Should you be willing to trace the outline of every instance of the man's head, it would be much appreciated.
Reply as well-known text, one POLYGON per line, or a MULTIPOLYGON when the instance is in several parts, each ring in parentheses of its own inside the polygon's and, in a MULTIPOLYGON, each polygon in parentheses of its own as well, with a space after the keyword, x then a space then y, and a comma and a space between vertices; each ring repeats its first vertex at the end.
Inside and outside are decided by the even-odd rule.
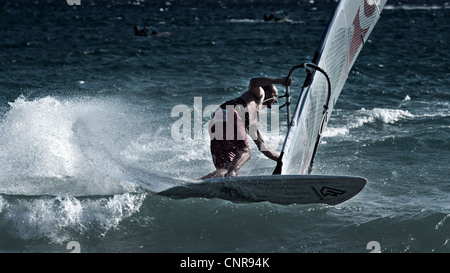
POLYGON ((262 87, 264 91, 265 95, 265 98, 263 102, 263 105, 267 106, 269 109, 273 106, 272 105, 278 102, 278 91, 274 84, 270 84, 272 85, 264 86, 262 87))

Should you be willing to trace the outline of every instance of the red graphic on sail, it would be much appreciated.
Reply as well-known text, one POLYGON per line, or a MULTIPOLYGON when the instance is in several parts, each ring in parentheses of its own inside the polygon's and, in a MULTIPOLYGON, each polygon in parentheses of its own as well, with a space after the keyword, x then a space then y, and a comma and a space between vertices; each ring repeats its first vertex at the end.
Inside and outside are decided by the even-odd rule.
MULTIPOLYGON (((349 50, 349 63, 352 64, 354 58, 368 31, 370 27, 370 26, 364 29, 361 26, 360 20, 363 20, 363 18, 360 18, 361 12, 360 14, 360 9, 359 9, 353 21, 353 24, 354 30, 349 50)), ((364 12, 363 12, 365 17, 370 18, 373 14, 375 11, 375 5, 369 5, 367 1, 365 1, 364 4, 364 12)))

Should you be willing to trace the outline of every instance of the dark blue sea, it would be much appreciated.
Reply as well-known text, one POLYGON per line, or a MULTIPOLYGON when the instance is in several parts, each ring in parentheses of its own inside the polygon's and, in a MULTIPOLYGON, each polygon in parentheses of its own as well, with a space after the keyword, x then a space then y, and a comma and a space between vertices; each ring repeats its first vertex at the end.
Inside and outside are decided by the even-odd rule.
MULTIPOLYGON (((368 253, 374 249, 386 253, 450 253, 450 2, 443 0, 419 1, 389 0, 378 23, 357 60, 332 114, 317 153, 312 174, 356 175, 367 178, 367 185, 357 196, 339 205, 278 205, 270 203, 234 203, 218 199, 195 198, 176 200, 157 195, 139 186, 135 181, 144 181, 156 189, 175 181, 193 180, 214 170, 209 149, 209 137, 207 133, 208 109, 245 92, 252 77, 285 77, 294 65, 311 61, 337 1, 287 0, 231 0, 213 1, 179 0, 79 1, 81 5, 70 5, 64 0, 0 0, 0 252, 70 252, 72 248, 84 252, 136 252, 317 253, 368 253), (171 35, 139 37, 134 35, 133 26, 146 24, 150 30, 171 35), (272 12, 282 21, 265 22, 262 15, 272 12), (181 113, 189 114, 190 125, 179 127, 181 113), (185 135, 182 139, 176 137, 182 128, 185 135)), ((241 170, 240 175, 271 174, 276 164, 261 154, 251 141, 252 158, 241 170)), ((286 131, 286 121, 281 117, 278 130, 267 130, 266 142, 280 152, 286 131)), ((304 78, 298 73, 292 86, 293 100, 298 97, 304 78)), ((280 108, 280 117, 285 116, 286 108, 280 108)))

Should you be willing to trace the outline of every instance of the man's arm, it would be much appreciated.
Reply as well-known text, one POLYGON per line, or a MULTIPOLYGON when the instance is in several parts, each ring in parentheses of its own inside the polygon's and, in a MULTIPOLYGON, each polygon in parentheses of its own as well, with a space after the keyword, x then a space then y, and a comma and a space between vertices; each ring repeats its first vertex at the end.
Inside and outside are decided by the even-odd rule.
POLYGON ((279 154, 273 151, 265 142, 262 135, 258 127, 256 134, 256 138, 253 138, 253 139, 259 150, 260 151, 267 157, 275 161, 277 161, 279 157, 279 154))

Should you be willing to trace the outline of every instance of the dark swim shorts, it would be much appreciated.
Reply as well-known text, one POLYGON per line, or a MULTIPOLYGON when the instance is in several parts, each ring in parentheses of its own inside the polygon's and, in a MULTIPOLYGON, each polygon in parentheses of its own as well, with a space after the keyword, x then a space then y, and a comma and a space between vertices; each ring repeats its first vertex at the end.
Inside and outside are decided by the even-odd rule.
MULTIPOLYGON (((212 121, 214 124, 211 128, 211 132, 217 136, 218 136, 220 132, 215 132, 217 128, 217 130, 222 130, 222 139, 216 139, 216 137, 212 137, 210 144, 210 147, 214 165, 218 169, 228 168, 233 160, 237 151, 245 150, 249 148, 247 139, 247 135, 244 124, 237 111, 234 109, 233 126, 233 130, 234 134, 227 137, 227 127, 226 110, 222 108, 223 117, 216 117, 219 115, 215 115, 212 121), (219 122, 223 124, 221 129, 220 126, 216 126, 219 122)), ((228 129, 232 129, 229 126, 228 129)), ((228 134, 231 135, 231 132, 228 134)))

